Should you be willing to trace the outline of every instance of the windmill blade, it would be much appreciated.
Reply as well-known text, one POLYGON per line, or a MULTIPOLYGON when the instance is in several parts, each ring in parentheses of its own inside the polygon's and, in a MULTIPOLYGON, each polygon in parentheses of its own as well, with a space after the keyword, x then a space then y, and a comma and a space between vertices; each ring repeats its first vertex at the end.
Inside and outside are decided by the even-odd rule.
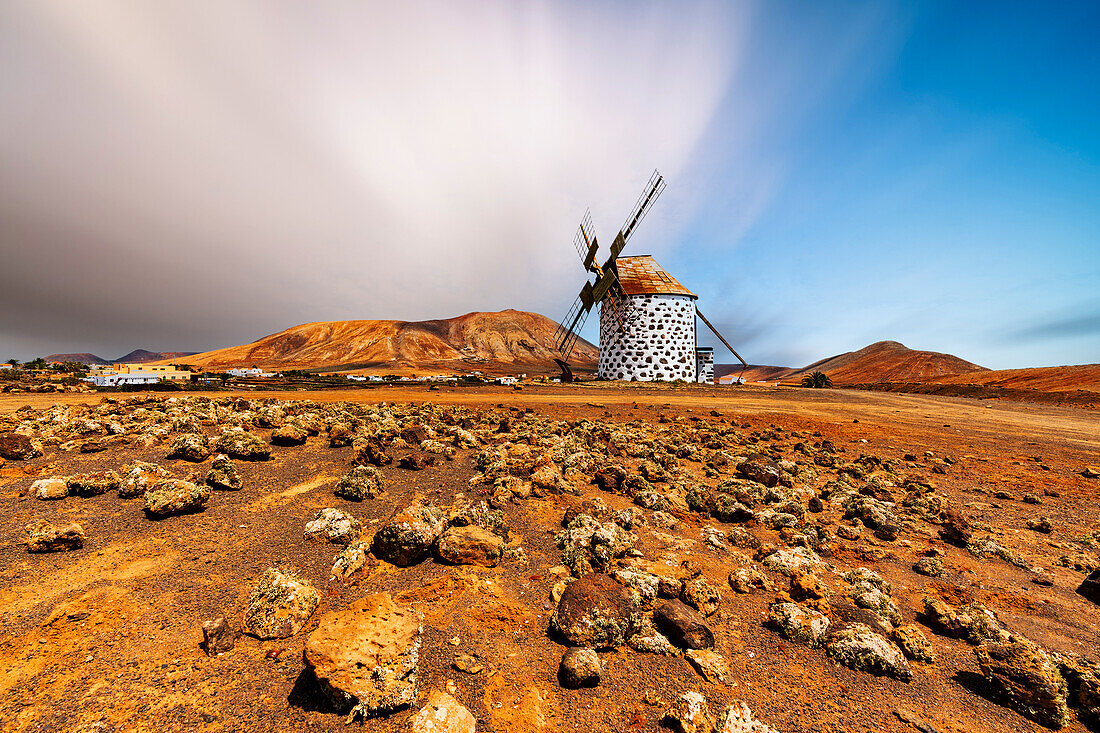
MULTIPOLYGON (((563 361, 567 362, 579 336, 579 332, 583 326, 591 310, 591 306, 586 307, 580 295, 575 301, 565 317, 556 330, 555 335, 555 344, 561 356, 563 361)), ((591 288, 590 284, 586 283, 587 288, 591 288)))
POLYGON ((618 283, 617 275, 614 267, 609 266, 605 266, 592 289, 592 293, 593 301, 597 303, 601 302, 606 298, 612 287, 618 283))
POLYGON ((574 246, 578 253, 586 270, 591 270, 596 254, 598 247, 591 219, 590 211, 586 210, 574 239, 574 246))
MULTIPOLYGON (((653 204, 666 187, 665 182, 659 171, 655 170, 627 219, 620 232, 623 243, 619 248, 619 252, 630 237, 637 226, 646 215, 653 204)), ((618 253, 613 244, 612 250, 615 257, 618 253)))
POLYGON ((739 380, 748 364, 710 322, 702 313, 700 309, 696 305, 696 312, 698 316, 703 322, 738 360, 742 363, 742 368, 739 374, 739 380))

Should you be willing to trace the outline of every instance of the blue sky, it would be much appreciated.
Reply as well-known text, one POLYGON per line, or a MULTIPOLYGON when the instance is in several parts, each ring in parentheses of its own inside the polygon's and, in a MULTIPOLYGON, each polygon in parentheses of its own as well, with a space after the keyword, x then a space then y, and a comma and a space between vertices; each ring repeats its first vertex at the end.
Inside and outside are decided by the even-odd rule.
POLYGON ((120 0, 11 0, 0 5, 0 357, 88 351, 109 358, 132 350, 199 351, 245 343, 303 322, 365 318, 432 319, 478 310, 525 309, 559 320, 581 286, 583 275, 570 242, 587 206, 603 243, 608 243, 654 167, 669 185, 625 253, 649 253, 701 297, 701 307, 751 362, 799 366, 886 338, 1000 368, 1100 361, 1100 3, 745 2, 439 2, 305 4, 289 0, 131 3, 120 0))
POLYGON ((684 228, 679 247, 662 256, 663 264, 702 294, 702 304, 756 362, 798 364, 888 338, 915 348, 948 351, 994 369, 1100 361, 1100 46, 1100 4, 944 3, 899 6, 807 3, 764 7, 754 21, 746 62, 701 148, 715 181, 716 194, 684 228), (715 156, 746 105, 767 104, 767 120, 751 138, 751 150, 715 156), (769 180, 762 203, 753 202, 755 180, 769 180), (775 75, 774 63, 783 68, 779 90, 762 89, 775 75), (745 209, 758 212, 747 222, 741 218, 745 209))

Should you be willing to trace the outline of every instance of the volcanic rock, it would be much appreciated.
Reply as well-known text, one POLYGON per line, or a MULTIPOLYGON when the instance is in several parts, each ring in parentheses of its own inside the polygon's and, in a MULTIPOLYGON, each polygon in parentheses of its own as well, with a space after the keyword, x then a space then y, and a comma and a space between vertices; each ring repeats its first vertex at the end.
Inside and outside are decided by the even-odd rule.
POLYGON ((172 459, 180 459, 195 462, 203 462, 210 454, 209 442, 206 436, 198 433, 190 433, 178 436, 170 446, 167 458, 172 459))
POLYGON ((342 498, 354 501, 359 501, 376 498, 384 493, 385 480, 383 474, 377 468, 370 466, 357 465, 352 468, 338 483, 334 490, 335 494, 342 498))
POLYGON ((121 482, 121 478, 118 473, 112 470, 108 470, 70 476, 66 480, 70 495, 86 497, 100 495, 112 490, 117 490, 121 482))
POLYGON ((380 559, 401 567, 405 567, 418 563, 429 555, 435 542, 443 532, 446 523, 442 511, 434 506, 425 505, 417 501, 396 515, 375 534, 372 544, 372 553, 380 559))
POLYGON ((398 462, 399 467, 409 470, 419 471, 429 466, 435 465, 438 459, 436 455, 431 453, 414 452, 402 457, 398 462))
POLYGON ((221 616, 217 618, 209 620, 203 623, 202 628, 204 639, 201 645, 207 655, 212 656, 229 651, 234 648, 236 642, 240 635, 240 631, 230 626, 225 616, 221 616))
POLYGON ((710 649, 697 650, 689 648, 684 655, 693 668, 707 681, 717 684, 726 684, 729 669, 727 660, 721 655, 710 649))
POLYGON ((123 471, 124 477, 118 489, 118 497, 126 499, 143 496, 151 484, 171 476, 169 471, 157 464, 139 461, 126 465, 123 471))
POLYGON ((357 541, 350 544, 339 553, 334 559, 331 574, 333 578, 346 579, 359 570, 364 566, 370 549, 369 542, 357 541))
POLYGON ((678 733, 712 733, 715 727, 715 721, 711 714, 705 698, 697 692, 689 691, 674 701, 664 714, 660 722, 678 733))
POLYGON ((307 441, 308 433, 302 426, 292 423, 287 423, 273 430, 271 436, 271 443, 278 446, 298 446, 302 445, 307 441))
POLYGON ((227 455, 218 453, 213 460, 205 479, 206 484, 215 490, 235 491, 240 489, 242 485, 241 477, 227 455))
POLYGON ((712 615, 719 608, 721 601, 721 595, 719 589, 715 587, 705 578, 701 576, 684 582, 682 591, 679 596, 681 601, 698 610, 704 617, 712 615))
POLYGON ((386 451, 381 442, 376 439, 360 441, 355 442, 356 447, 355 462, 361 465, 369 465, 380 466, 392 463, 392 458, 386 451))
POLYGON ((40 553, 78 549, 82 547, 85 539, 84 529, 77 523, 56 526, 44 520, 40 519, 26 526, 27 535, 26 546, 28 552, 40 553))
POLYGON ((493 533, 478 526, 450 527, 441 535, 436 544, 436 556, 443 561, 457 565, 479 565, 485 567, 493 567, 498 563, 501 557, 504 541, 493 533))
POLYGON ((613 648, 621 645, 639 625, 639 599, 636 593, 620 584, 608 575, 592 573, 584 576, 570 584, 563 592, 550 622, 551 626, 573 647, 613 648))
POLYGON ((786 639, 809 646, 818 646, 829 627, 830 621, 827 617, 813 609, 794 603, 773 603, 769 608, 768 622, 782 634, 786 639))
POLYGON ((0 434, 0 458, 11 460, 28 460, 42 455, 42 448, 39 440, 15 433, 0 434))
POLYGON ((309 582, 281 569, 269 567, 251 593, 242 620, 242 631, 262 639, 287 638, 299 632, 319 605, 320 594, 309 582))
POLYGON ((214 449, 235 459, 253 461, 269 459, 271 454, 270 447, 259 437, 249 432, 239 429, 232 429, 223 434, 214 442, 214 449))
POLYGON ((358 538, 362 530, 362 524, 351 515, 343 510, 332 508, 324 508, 317 511, 312 520, 307 523, 304 533, 305 538, 345 545, 349 545, 358 538))
POLYGON ((969 520, 956 510, 949 507, 942 512, 943 525, 940 531, 941 538, 945 541, 958 546, 963 547, 969 542, 973 534, 972 526, 969 520))
POLYGON ((934 663, 935 657, 931 645, 919 627, 913 624, 905 624, 894 629, 892 637, 907 658, 926 663, 934 663))
POLYGON ((1036 644, 1020 637, 1013 637, 1010 641, 1002 643, 986 643, 974 649, 982 673, 993 688, 1018 712, 1050 728, 1062 728, 1068 720, 1067 697, 1067 685, 1058 668, 1049 655, 1036 644))
POLYGON ((200 511, 204 508, 210 497, 210 488, 204 485, 200 486, 188 481, 173 479, 160 480, 148 488, 144 496, 145 505, 144 510, 151 517, 164 517, 200 511))
POLYGON ((573 688, 588 687, 598 685, 601 679, 602 669, 600 661, 596 651, 590 648, 572 647, 566 651, 561 660, 558 675, 559 681, 564 687, 573 688))
POLYGON ((775 729, 753 718, 751 711, 744 701, 736 701, 719 715, 714 733, 778 733, 775 729))
POLYGON ((863 624, 850 624, 842 627, 835 633, 830 634, 826 642, 826 650, 830 656, 842 664, 858 671, 862 671, 877 675, 885 675, 907 682, 911 677, 911 672, 902 651, 885 637, 863 624))
POLYGON ((345 610, 326 613, 306 641, 303 659, 334 706, 341 711, 350 709, 349 721, 358 715, 369 717, 389 713, 415 702, 422 628, 419 613, 395 603, 388 593, 377 593, 362 598, 345 610))
POLYGON ((714 636, 701 615, 679 600, 668 600, 657 604, 654 610, 654 620, 660 630, 677 646, 690 649, 701 649, 714 647, 714 636))
POLYGON ((30 488, 30 495, 38 499, 45 500, 61 499, 69 495, 69 489, 66 480, 63 478, 52 477, 35 481, 30 488))
POLYGON ((1077 589, 1077 593, 1094 603, 1100 605, 1100 568, 1091 572, 1082 582, 1077 589))
POLYGON ((737 465, 737 471, 744 477, 770 488, 776 486, 780 481, 782 472, 778 465, 766 457, 758 454, 753 454, 746 460, 737 465))
POLYGON ((426 704, 412 720, 412 733, 473 733, 476 729, 476 720, 470 712, 449 694, 439 691, 433 691, 430 695, 426 704))

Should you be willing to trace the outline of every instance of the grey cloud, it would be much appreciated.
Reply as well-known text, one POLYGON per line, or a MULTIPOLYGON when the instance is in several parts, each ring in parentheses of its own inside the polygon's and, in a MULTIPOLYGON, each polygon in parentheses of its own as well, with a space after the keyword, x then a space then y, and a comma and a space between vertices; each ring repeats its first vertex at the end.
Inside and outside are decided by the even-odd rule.
POLYGON ((1051 319, 1016 330, 1009 335, 1009 339, 1036 340, 1083 337, 1100 335, 1100 311, 1071 316, 1051 319))
MULTIPOLYGON (((200 350, 241 343, 301 322, 330 319, 442 317, 478 309, 525 308, 558 316, 580 280, 570 241, 576 221, 589 203, 604 238, 609 238, 654 166, 674 181, 695 166, 696 147, 714 118, 740 57, 736 42, 746 18, 720 5, 661 6, 483 3, 324 4, 167 2, 151 3, 8 2, 0 7, 0 348, 25 359, 50 351, 200 350)), ((677 231, 677 217, 660 214, 647 221, 638 244, 654 252, 677 231)))

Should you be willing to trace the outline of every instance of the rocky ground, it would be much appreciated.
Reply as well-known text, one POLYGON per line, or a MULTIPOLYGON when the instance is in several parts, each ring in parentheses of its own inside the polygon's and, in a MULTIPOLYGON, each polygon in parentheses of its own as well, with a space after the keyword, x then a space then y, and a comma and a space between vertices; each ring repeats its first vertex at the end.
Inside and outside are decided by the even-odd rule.
POLYGON ((846 391, 608 387, 373 392, 274 400, 235 395, 194 397, 43 395, 0 404, 0 730, 341 730, 350 719, 372 730, 447 730, 924 731, 1098 730, 1100 594, 1084 581, 1100 564, 1099 472, 1100 422, 1090 411, 846 391))

